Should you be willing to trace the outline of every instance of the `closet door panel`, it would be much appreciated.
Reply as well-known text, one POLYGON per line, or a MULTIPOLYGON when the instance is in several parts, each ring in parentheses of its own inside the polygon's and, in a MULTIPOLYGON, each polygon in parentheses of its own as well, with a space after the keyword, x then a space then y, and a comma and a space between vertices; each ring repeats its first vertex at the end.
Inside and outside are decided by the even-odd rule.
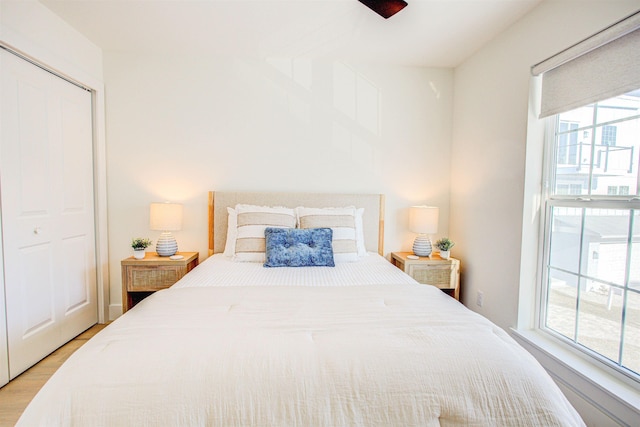
POLYGON ((86 141, 92 139, 91 118, 91 100, 86 93, 78 92, 72 97, 67 93, 61 101, 62 161, 64 166, 62 172, 63 214, 70 215, 93 215, 92 149, 92 145, 87 145, 86 141))
POLYGON ((63 241, 63 249, 67 256, 62 262, 64 277, 62 282, 64 286, 64 301, 62 301, 62 315, 66 319, 62 324, 62 338, 67 341, 87 329, 87 324, 92 325, 97 322, 97 310, 95 278, 95 264, 88 254, 87 248, 91 246, 89 240, 84 236, 69 237, 63 241))
POLYGON ((56 311, 57 299, 55 284, 54 256, 57 249, 55 242, 57 231, 55 225, 55 163, 52 158, 59 147, 60 122, 53 95, 49 88, 51 75, 3 51, 3 60, 3 109, 1 165, 3 241, 7 322, 10 369, 10 378, 14 377, 56 348, 60 341, 59 315, 56 311))
POLYGON ((23 218, 50 215, 52 189, 51 185, 50 144, 46 143, 52 140, 55 120, 48 112, 48 97, 45 81, 38 81, 33 71, 26 76, 29 80, 16 80, 15 107, 18 113, 18 122, 17 135, 12 135, 15 143, 7 144, 8 156, 19 159, 15 166, 16 179, 10 180, 20 185, 14 188, 18 194, 24 195, 19 202, 17 215, 23 218))
POLYGON ((61 333, 66 342, 97 322, 97 288, 96 279, 93 174, 93 157, 92 144, 86 141, 92 141, 91 95, 84 90, 68 90, 69 82, 59 81, 60 89, 61 137, 60 162, 63 166, 60 176, 60 233, 61 253, 65 255, 59 259, 64 277, 61 282, 64 286, 64 299, 61 303, 61 314, 64 318, 61 333))
POLYGON ((10 378, 14 377, 97 321, 94 238, 91 109, 91 94, 7 52, 1 52, 3 61, 2 76, 2 142, 0 154, 1 166, 3 243, 10 378), (77 271, 84 267, 83 275, 77 271))
MULTIPOLYGON (((24 315, 22 323, 22 330, 18 333, 24 338, 28 338, 54 326, 56 320, 55 305, 55 288, 52 275, 52 248, 50 243, 44 243, 20 248, 17 272, 19 277, 12 276, 11 280, 19 280, 20 285, 20 305, 11 308, 18 308, 24 315)), ((51 334, 55 337, 56 333, 52 330, 51 334)))

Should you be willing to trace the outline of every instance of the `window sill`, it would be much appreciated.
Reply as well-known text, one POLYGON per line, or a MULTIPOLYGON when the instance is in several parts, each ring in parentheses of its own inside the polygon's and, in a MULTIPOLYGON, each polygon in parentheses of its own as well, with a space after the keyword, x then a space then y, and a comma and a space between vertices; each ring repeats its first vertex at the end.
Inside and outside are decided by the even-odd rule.
POLYGON ((614 377, 603 369, 579 356, 569 349, 539 331, 511 329, 512 336, 536 358, 553 378, 557 382, 568 388, 580 397, 612 419, 623 425, 634 425, 640 417, 640 390, 614 377))

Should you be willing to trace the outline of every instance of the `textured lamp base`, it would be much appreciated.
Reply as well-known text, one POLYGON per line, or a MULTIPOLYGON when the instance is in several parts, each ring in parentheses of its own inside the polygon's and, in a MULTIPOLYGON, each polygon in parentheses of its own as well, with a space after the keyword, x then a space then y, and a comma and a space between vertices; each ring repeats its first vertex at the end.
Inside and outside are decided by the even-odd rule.
POLYGON ((418 256, 425 257, 430 256, 433 250, 432 245, 431 238, 427 235, 419 235, 414 239, 413 250, 414 254, 418 256))
POLYGON ((170 232, 163 232, 160 236, 157 242, 156 247, 156 251, 159 256, 172 256, 177 252, 178 248, 177 242, 173 236, 170 232))

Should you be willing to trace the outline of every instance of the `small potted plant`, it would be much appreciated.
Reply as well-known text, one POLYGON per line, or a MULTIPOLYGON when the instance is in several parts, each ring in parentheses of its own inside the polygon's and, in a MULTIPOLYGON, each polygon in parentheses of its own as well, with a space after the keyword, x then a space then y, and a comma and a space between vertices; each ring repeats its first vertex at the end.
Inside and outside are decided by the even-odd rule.
POLYGON ((440 252, 440 257, 443 259, 449 259, 450 255, 450 251, 451 249, 455 244, 455 242, 454 242, 447 237, 444 237, 440 239, 435 243, 435 246, 439 248, 440 252))
POLYGON ((145 250, 147 247, 152 245, 152 241, 147 238, 133 238, 131 244, 134 251, 134 258, 139 259, 143 259, 145 256, 145 250))

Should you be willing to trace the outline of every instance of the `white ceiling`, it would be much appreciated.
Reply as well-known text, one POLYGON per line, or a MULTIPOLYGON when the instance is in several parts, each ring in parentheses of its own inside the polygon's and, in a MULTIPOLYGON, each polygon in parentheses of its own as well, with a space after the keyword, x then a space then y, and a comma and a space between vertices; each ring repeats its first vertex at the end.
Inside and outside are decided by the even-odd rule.
POLYGON ((542 0, 407 0, 408 6, 387 21, 356 0, 40 0, 43 4, 78 30, 105 51, 195 52, 210 55, 246 55, 259 57, 330 58, 370 61, 417 66, 454 67, 537 5, 542 0))

